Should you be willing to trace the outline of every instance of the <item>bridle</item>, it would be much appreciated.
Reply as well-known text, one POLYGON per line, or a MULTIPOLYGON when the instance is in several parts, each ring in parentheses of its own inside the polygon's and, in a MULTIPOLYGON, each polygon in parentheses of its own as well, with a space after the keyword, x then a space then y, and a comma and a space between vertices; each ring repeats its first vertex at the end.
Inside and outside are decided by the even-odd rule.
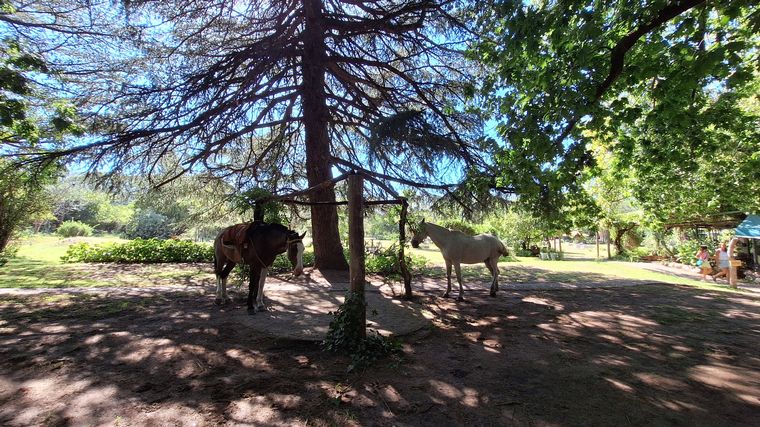
POLYGON ((290 229, 287 237, 286 240, 286 246, 290 247, 291 245, 295 243, 302 242, 303 238, 302 237, 298 235, 298 233, 290 229))

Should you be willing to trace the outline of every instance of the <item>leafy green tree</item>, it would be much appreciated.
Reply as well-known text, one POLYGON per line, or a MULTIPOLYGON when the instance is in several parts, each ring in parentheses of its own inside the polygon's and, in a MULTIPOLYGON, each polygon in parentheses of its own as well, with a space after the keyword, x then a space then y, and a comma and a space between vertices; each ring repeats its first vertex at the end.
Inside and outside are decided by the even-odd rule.
POLYGON ((584 189, 590 196, 597 208, 596 212, 598 227, 611 231, 611 237, 616 249, 617 254, 623 254, 627 251, 624 242, 624 238, 642 223, 643 213, 638 205, 638 201, 633 195, 632 179, 628 170, 618 170, 614 164, 620 160, 595 139, 593 149, 596 170, 591 178, 585 182, 584 189))
MULTIPOLYGON (((54 181, 59 171, 58 162, 47 162, 35 165, 19 163, 25 159, 25 154, 34 149, 46 138, 60 137, 65 133, 78 132, 79 129, 72 119, 73 110, 62 103, 50 102, 35 90, 34 75, 48 75, 49 69, 40 57, 26 52, 18 40, 6 37, 0 41, 0 156, 0 232, 0 254, 4 251, 13 234, 32 218, 37 218, 49 209, 44 189, 46 185, 54 181)), ((8 2, 0 0, 0 17, 4 17, 12 12, 8 2)))
MULTIPOLYGON (((712 133, 726 145, 740 149, 745 156, 735 160, 731 169, 741 182, 756 181, 756 135, 750 129, 756 122, 738 114, 734 124, 725 122, 732 98, 737 99, 758 70, 760 14, 756 2, 741 0, 706 1, 700 0, 627 2, 576 0, 557 2, 527 2, 513 0, 493 2, 477 10, 483 37, 471 52, 487 67, 482 82, 483 108, 494 117, 503 148, 495 159, 503 172, 496 179, 510 184, 520 195, 520 201, 537 211, 556 212, 566 203, 567 196, 581 191, 583 169, 595 163, 585 131, 615 134, 609 147, 622 160, 640 163, 635 169, 643 172, 638 189, 673 187, 693 176, 716 147, 712 133)), ((654 207, 657 196, 654 190, 641 200, 654 207)), ((738 198, 753 198, 753 193, 744 185, 738 198)), ((707 168, 725 178, 727 170, 707 168)), ((710 202, 716 209, 727 202, 710 202)), ((706 188, 698 187, 699 194, 705 194, 706 188)), ((683 194, 695 194, 690 187, 683 194)))
POLYGON ((27 223, 35 214, 49 210, 48 199, 44 196, 45 186, 57 177, 58 168, 55 164, 42 168, 20 168, 6 160, 0 158, 0 254, 2 254, 16 231, 27 223))
POLYGON ((52 200, 54 219, 60 222, 70 220, 83 222, 100 231, 117 233, 123 231, 124 227, 130 220, 134 211, 133 205, 106 192, 93 187, 85 177, 76 175, 68 175, 47 188, 52 200))
POLYGON ((519 249, 526 250, 546 237, 544 232, 539 225, 540 220, 527 213, 521 213, 514 209, 510 209, 506 211, 493 213, 485 217, 481 230, 494 235, 503 241, 510 247, 516 250, 519 249))
POLYGON ((631 182, 631 188, 649 217, 657 223, 675 222, 714 213, 737 211, 756 212, 760 210, 760 199, 756 196, 760 191, 760 111, 757 94, 760 90, 760 78, 756 78, 730 91, 698 91, 692 104, 680 109, 672 107, 665 111, 655 106, 639 126, 616 132, 617 139, 630 146, 620 153, 618 169, 627 167, 635 178, 631 182))
POLYGON ((370 213, 366 219, 365 229, 367 234, 377 238, 389 240, 398 240, 399 226, 399 213, 395 206, 393 208, 381 207, 377 207, 369 211, 370 213))

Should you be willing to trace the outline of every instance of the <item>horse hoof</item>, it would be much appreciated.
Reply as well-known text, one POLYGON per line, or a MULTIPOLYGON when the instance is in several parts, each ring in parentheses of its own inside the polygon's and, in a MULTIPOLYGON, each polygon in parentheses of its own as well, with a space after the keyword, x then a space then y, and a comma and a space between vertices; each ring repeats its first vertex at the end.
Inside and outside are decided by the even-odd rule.
POLYGON ((457 299, 458 302, 463 302, 464 300, 465 299, 461 296, 460 295, 457 299))
POLYGON ((256 309, 252 307, 249 307, 247 310, 248 315, 252 315, 256 314, 256 309))
POLYGON ((259 311, 263 312, 268 311, 268 307, 264 306, 260 306, 255 309, 258 311, 259 311))
POLYGON ((215 302, 215 305, 219 305, 218 306, 223 304, 223 302, 221 298, 216 298, 214 302, 215 302))
POLYGON ((496 297, 496 292, 491 292, 490 295, 492 297, 496 297))
POLYGON ((443 298, 447 298, 449 297, 449 293, 447 292, 442 295, 443 298))

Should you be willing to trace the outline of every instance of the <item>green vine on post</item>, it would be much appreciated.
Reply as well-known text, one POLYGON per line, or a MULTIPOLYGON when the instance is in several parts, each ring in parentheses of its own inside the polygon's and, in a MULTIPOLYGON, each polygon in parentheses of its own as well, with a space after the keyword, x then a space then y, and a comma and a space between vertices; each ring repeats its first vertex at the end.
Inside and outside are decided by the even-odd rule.
POLYGON ((375 331, 369 334, 364 334, 362 321, 366 308, 366 303, 360 294, 348 290, 346 294, 344 303, 334 312, 329 313, 333 316, 326 337, 322 344, 324 349, 336 352, 340 351, 348 353, 352 359, 347 371, 351 371, 367 367, 387 356, 400 353, 401 348, 400 343, 375 331))

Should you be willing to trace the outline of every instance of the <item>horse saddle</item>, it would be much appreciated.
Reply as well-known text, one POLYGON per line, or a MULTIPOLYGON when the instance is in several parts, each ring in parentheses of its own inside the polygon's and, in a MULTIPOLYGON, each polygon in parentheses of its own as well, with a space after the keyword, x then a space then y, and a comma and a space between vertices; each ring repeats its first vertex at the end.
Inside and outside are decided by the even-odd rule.
POLYGON ((222 233, 222 239, 221 237, 222 244, 226 249, 235 251, 240 257, 243 250, 248 248, 249 243, 247 239, 247 233, 251 224, 245 223, 235 225, 228 228, 222 233))

